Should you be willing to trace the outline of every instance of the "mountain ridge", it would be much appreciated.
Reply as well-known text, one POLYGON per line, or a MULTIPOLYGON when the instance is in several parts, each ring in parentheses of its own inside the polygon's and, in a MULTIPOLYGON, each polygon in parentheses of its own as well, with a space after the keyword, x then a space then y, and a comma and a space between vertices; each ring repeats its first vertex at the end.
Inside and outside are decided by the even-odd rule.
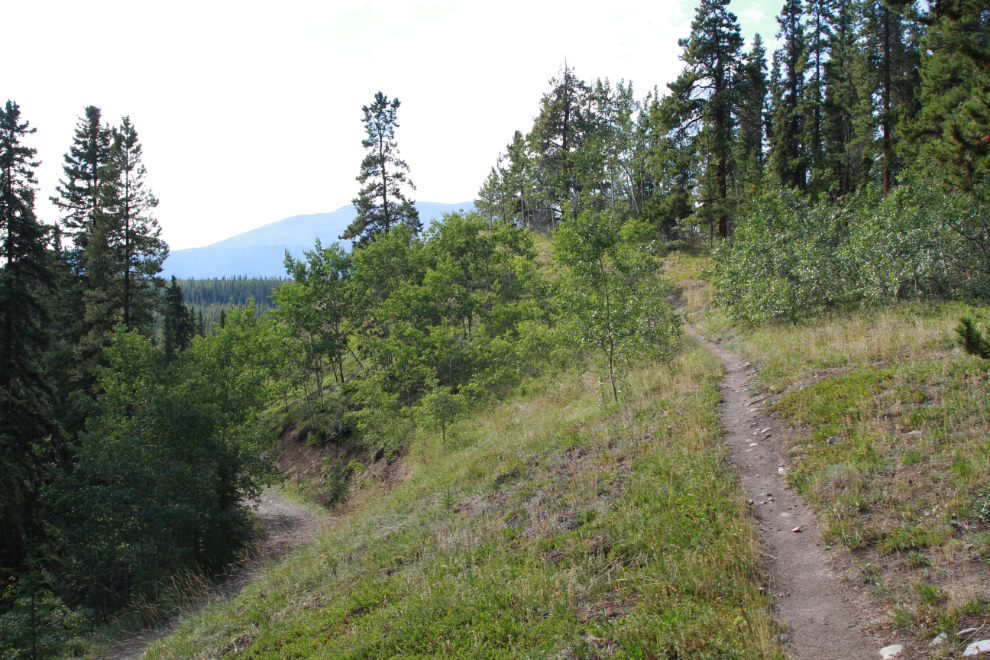
MULTIPOLYGON (((162 275, 167 278, 174 276, 180 279, 245 276, 252 277, 269 277, 286 275, 283 263, 285 250, 297 258, 301 258, 306 250, 312 249, 317 237, 326 245, 337 242, 349 250, 352 242, 338 238, 356 216, 356 208, 349 204, 327 213, 301 214, 282 219, 202 247, 173 250, 163 265, 162 275)), ((469 201, 449 204, 433 202, 416 202, 424 228, 445 213, 474 210, 474 202, 469 201)))

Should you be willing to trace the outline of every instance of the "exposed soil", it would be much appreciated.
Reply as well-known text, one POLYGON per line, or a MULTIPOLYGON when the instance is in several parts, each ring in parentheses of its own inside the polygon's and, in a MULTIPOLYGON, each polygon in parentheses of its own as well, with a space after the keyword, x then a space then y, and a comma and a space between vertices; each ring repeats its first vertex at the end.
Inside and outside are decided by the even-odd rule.
POLYGON ((779 425, 764 413, 762 397, 751 397, 749 387, 749 364, 688 329, 689 333, 723 360, 727 371, 722 390, 722 414, 728 443, 752 512, 760 526, 766 568, 774 601, 774 614, 787 628, 788 651, 798 660, 873 660, 884 643, 867 635, 863 629, 870 624, 865 610, 858 605, 856 595, 843 584, 822 544, 816 517, 785 485, 783 477, 788 467, 779 425))
MULTIPOLYGON (((313 538, 319 521, 312 511, 303 506, 271 492, 264 492, 254 504, 264 530, 264 535, 250 559, 237 567, 212 590, 210 597, 215 598, 233 598, 251 581, 258 569, 268 563, 276 561, 289 552, 305 545, 313 538)), ((182 614, 170 619, 154 630, 142 631, 118 642, 106 657, 112 660, 135 660, 142 657, 146 649, 150 644, 174 630, 180 622, 182 614)))

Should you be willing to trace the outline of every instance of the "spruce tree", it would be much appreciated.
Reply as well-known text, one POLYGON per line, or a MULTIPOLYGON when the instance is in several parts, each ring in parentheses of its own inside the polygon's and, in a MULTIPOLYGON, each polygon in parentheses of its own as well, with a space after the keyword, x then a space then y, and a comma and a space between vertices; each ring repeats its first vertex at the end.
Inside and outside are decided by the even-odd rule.
POLYGON ((701 0, 697 9, 690 36, 678 41, 683 50, 681 58, 686 64, 685 70, 669 87, 681 105, 677 112, 683 123, 694 127, 700 139, 699 143, 708 163, 704 179, 711 181, 704 203, 706 207, 711 208, 718 223, 718 235, 723 238, 728 237, 728 189, 734 134, 739 74, 739 66, 742 61, 742 39, 736 16, 727 10, 729 0, 701 0))
POLYGON ((46 356, 46 366, 58 390, 58 399, 66 404, 59 407, 59 417, 69 437, 74 437, 83 426, 88 406, 92 403, 90 396, 96 381, 95 364, 99 347, 86 346, 84 339, 93 330, 87 311, 89 294, 100 274, 91 272, 90 265, 95 264, 94 251, 101 252, 99 245, 89 245, 97 231, 97 223, 110 156, 112 137, 110 129, 102 123, 100 108, 87 106, 77 125, 72 143, 63 160, 63 175, 51 200, 61 210, 57 272, 60 286, 48 303, 56 322, 54 350, 46 356))
POLYGON ((808 33, 806 37, 807 59, 806 68, 808 76, 806 83, 804 100, 805 142, 810 172, 809 186, 812 194, 816 197, 828 188, 824 135, 824 108, 827 80, 825 68, 830 55, 829 48, 832 41, 831 21, 835 8, 832 0, 807 0, 806 11, 808 33))
POLYGON ((352 200, 359 214, 343 233, 340 239, 355 239, 359 246, 366 244, 380 233, 387 233, 398 224, 407 225, 417 233, 423 229, 413 200, 408 199, 402 189, 405 185, 415 191, 415 186, 408 177, 409 165, 399 157, 398 146, 395 139, 395 129, 399 127, 396 114, 401 102, 396 98, 391 100, 379 90, 372 105, 362 107, 364 115, 363 122, 367 137, 361 142, 367 153, 361 164, 360 172, 357 179, 362 186, 358 196, 352 200))
POLYGON ((101 122, 101 110, 94 106, 87 106, 77 125, 72 146, 64 158, 63 170, 64 178, 60 180, 56 190, 57 194, 50 199, 62 212, 62 223, 66 235, 73 239, 76 248, 82 250, 86 248, 90 236, 94 229, 95 219, 99 209, 106 166, 109 162, 111 149, 111 130, 101 122))
POLYGON ((46 347, 45 316, 39 296, 52 282, 47 246, 49 230, 37 220, 34 210, 36 183, 34 172, 39 163, 33 160, 37 150, 23 145, 23 139, 35 131, 21 119, 19 105, 8 100, 0 115, 0 247, 3 265, 0 271, 0 425, 0 488, 4 494, 0 501, 0 567, 15 568, 24 561, 31 538, 39 538, 41 534, 38 499, 46 458, 42 453, 45 440, 52 433, 50 389, 44 377, 39 360, 46 347))
POLYGON ((971 0, 951 3, 932 3, 930 13, 918 18, 931 25, 924 38, 922 53, 920 102, 922 111, 916 116, 908 116, 903 123, 911 143, 905 151, 917 160, 933 159, 938 165, 938 173, 950 187, 975 194, 984 201, 990 199, 990 47, 985 36, 990 32, 990 16, 984 4, 971 0))
POLYGON ((804 141, 805 125, 805 75, 807 63, 807 52, 802 18, 803 12, 801 0, 787 0, 777 20, 780 27, 777 38, 783 40, 783 47, 774 54, 773 80, 772 84, 773 94, 772 129, 770 135, 771 152, 770 163, 781 184, 801 190, 805 190, 807 182, 808 154, 804 141))
POLYGON ((768 89, 766 51, 760 35, 756 34, 751 48, 745 59, 741 72, 741 78, 738 99, 738 123, 736 153, 736 177, 742 189, 743 196, 748 200, 756 198, 761 188, 765 164, 764 141, 764 133, 766 125, 766 105, 768 89))
POLYGON ((897 128, 903 117, 916 115, 920 110, 918 102, 921 30, 918 24, 909 20, 879 0, 868 0, 862 4, 862 18, 859 27, 860 59, 856 66, 858 106, 854 114, 855 146, 862 152, 861 178, 874 178, 882 184, 886 194, 894 184, 897 174, 904 166, 904 160, 899 155, 901 135, 897 128))
POLYGON ((854 72, 858 56, 856 21, 852 0, 834 0, 830 20, 829 58, 824 64, 824 85, 823 116, 821 128, 823 144, 822 148, 828 189, 835 198, 854 191, 859 177, 859 166, 863 160, 853 151, 854 125, 854 110, 858 105, 858 89, 854 72))
MULTIPOLYGON (((186 349, 197 332, 197 323, 189 309, 185 306, 182 289, 173 275, 169 286, 165 287, 162 323, 162 344, 166 362, 171 363, 176 357, 179 352, 186 349)), ((200 311, 200 323, 202 319, 200 311)))
POLYGON ((161 236, 161 230, 152 213, 159 203, 146 183, 147 172, 142 160, 142 149, 137 132, 129 117, 124 117, 120 127, 113 129, 113 142, 103 187, 101 208, 98 218, 99 229, 108 258, 103 262, 110 271, 105 298, 108 307, 123 323, 128 330, 137 329, 149 330, 153 321, 153 313, 157 305, 157 293, 163 283, 157 276, 168 253, 168 248, 161 236))

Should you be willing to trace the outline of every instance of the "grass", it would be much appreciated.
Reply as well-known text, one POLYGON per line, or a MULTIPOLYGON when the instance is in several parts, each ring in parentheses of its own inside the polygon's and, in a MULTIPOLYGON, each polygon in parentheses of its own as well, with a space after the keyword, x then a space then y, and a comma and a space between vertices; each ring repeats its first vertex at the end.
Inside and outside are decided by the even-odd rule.
POLYGON ((722 363, 701 348, 688 345, 671 366, 631 372, 622 405, 604 405, 592 373, 575 369, 554 380, 530 382, 524 394, 459 421, 445 451, 436 437, 422 435, 406 458, 409 480, 389 491, 365 489, 346 515, 312 545, 266 571, 238 597, 185 620, 177 632, 150 648, 146 658, 484 657, 489 658, 781 658, 763 584, 758 539, 722 440, 717 409, 722 363))
POLYGON ((685 268, 676 260, 670 266, 685 269, 685 298, 701 319, 699 331, 723 342, 758 367, 757 388, 772 395, 769 410, 794 429, 788 434, 789 482, 820 515, 825 543, 849 549, 854 564, 876 567, 876 573, 859 571, 878 603, 894 611, 893 624, 924 637, 951 629, 962 620, 987 622, 990 611, 984 584, 967 574, 966 566, 984 566, 990 557, 990 443, 990 363, 964 354, 955 344, 955 328, 960 317, 990 318, 990 309, 954 303, 904 302, 885 309, 848 309, 797 324, 737 325, 709 306, 705 283, 697 279, 698 263, 685 268))

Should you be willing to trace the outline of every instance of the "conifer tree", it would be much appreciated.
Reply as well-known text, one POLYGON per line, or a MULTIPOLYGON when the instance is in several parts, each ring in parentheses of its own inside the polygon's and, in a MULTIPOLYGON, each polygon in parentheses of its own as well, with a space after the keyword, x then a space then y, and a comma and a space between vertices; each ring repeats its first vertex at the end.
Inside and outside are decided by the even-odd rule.
POLYGON ((109 307, 120 319, 128 330, 138 328, 148 330, 153 320, 153 312, 157 302, 157 291, 162 284, 157 275, 168 252, 157 221, 151 214, 158 202, 146 183, 147 172, 142 160, 142 149, 137 132, 129 117, 124 117, 120 127, 113 129, 113 141, 109 161, 105 173, 101 210, 98 216, 103 245, 109 257, 104 263, 111 271, 105 298, 109 307))
POLYGON ((765 164, 764 143, 764 132, 766 124, 766 100, 768 90, 766 52, 760 35, 756 34, 751 48, 745 59, 741 72, 738 107, 738 120, 736 166, 736 176, 742 189, 743 194, 748 200, 758 196, 762 181, 765 164))
POLYGON ((783 47, 774 54, 773 81, 773 106, 772 129, 770 134, 771 152, 771 165, 781 184, 801 190, 806 189, 808 164, 806 146, 803 141, 805 129, 805 75, 807 60, 804 26, 802 21, 803 11, 801 0, 787 0, 777 20, 780 27, 777 37, 783 40, 783 47))
POLYGON ((587 107, 590 88, 565 61, 557 75, 548 82, 553 89, 541 99, 541 108, 530 137, 530 146, 533 153, 540 161, 544 179, 542 183, 552 215, 551 223, 560 218, 562 204, 569 201, 576 213, 577 209, 574 196, 581 188, 580 177, 573 152, 581 146, 588 127, 589 115, 587 107))
POLYGON ((858 89, 854 72, 858 57, 856 21, 853 8, 853 0, 834 0, 830 20, 829 58, 824 64, 825 87, 822 113, 823 167, 827 170, 826 180, 832 195, 837 197, 854 191, 859 177, 858 170, 862 160, 853 150, 854 126, 854 110, 858 105, 858 89))
POLYGON ((58 252, 60 286, 50 305, 58 322, 56 348, 46 359, 48 369, 59 389, 58 398, 67 403, 59 408, 59 416, 69 437, 74 437, 84 424, 88 397, 97 380, 93 361, 98 350, 79 346, 91 330, 91 323, 87 316, 87 291, 92 290, 94 277, 88 265, 98 263, 93 252, 103 254, 98 244, 91 249, 90 243, 97 231, 97 224, 110 155, 112 137, 110 129, 102 123, 100 108, 88 106, 78 121, 72 144, 63 159, 63 175, 51 200, 61 211, 59 234, 61 248, 58 252))
POLYGON ((162 344, 166 362, 171 363, 176 357, 178 352, 186 349, 197 332, 197 324, 183 300, 183 292, 176 279, 173 275, 169 286, 165 287, 164 298, 164 307, 162 319, 162 344))
POLYGON ((399 127, 396 114, 401 102, 396 98, 391 100, 379 90, 372 105, 362 107, 364 115, 363 121, 367 137, 361 143, 367 151, 357 178, 362 187, 357 198, 353 199, 358 215, 339 238, 346 239, 357 239, 357 245, 364 245, 381 233, 387 233, 398 224, 407 225, 417 233, 423 229, 413 200, 408 199, 403 191, 404 185, 415 191, 415 186, 408 177, 409 165, 399 157, 398 146, 395 139, 395 129, 399 127))
POLYGON ((904 167, 904 160, 898 156, 901 136, 896 129, 902 117, 916 115, 920 110, 917 99, 920 82, 920 26, 892 10, 880 0, 869 0, 862 5, 862 19, 859 26, 860 60, 857 64, 858 106, 855 111, 856 147, 862 150, 861 178, 876 174, 886 194, 894 184, 897 172, 904 167))
POLYGON ((506 145, 506 156, 508 163, 504 175, 504 182, 511 209, 512 217, 518 218, 517 222, 522 226, 531 227, 531 211, 529 171, 530 165, 530 159, 526 145, 526 139, 520 131, 514 131, 512 142, 506 145))
POLYGON ((97 106, 87 106, 84 111, 85 116, 80 118, 76 128, 73 144, 65 155, 63 167, 64 178, 60 180, 56 190, 57 194, 50 199, 63 213, 62 222, 66 235, 74 240, 77 249, 85 249, 94 228, 95 220, 100 204, 105 168, 109 162, 111 147, 111 130, 101 122, 101 111, 97 106))
POLYGON ((906 116, 904 129, 909 135, 911 144, 904 150, 916 159, 933 158, 939 165, 941 175, 950 187, 976 194, 984 200, 990 199, 990 73, 990 47, 985 36, 990 32, 990 15, 984 3, 970 0, 954 2, 935 2, 930 4, 931 12, 919 18, 931 26, 924 38, 921 72, 921 111, 916 117, 906 116))
POLYGON ((823 131, 824 117, 824 105, 827 81, 825 67, 828 60, 832 34, 831 23, 834 7, 833 0, 807 0, 806 10, 808 34, 806 38, 807 58, 806 68, 808 76, 804 99, 805 142, 810 172, 809 183, 812 195, 816 196, 827 189, 825 148, 823 131))
POLYGON ((48 230, 36 219, 34 209, 36 182, 34 171, 39 163, 33 160, 37 150, 23 145, 23 139, 36 131, 20 118, 20 107, 9 99, 0 114, 0 253, 3 259, 0 274, 0 428, 0 532, 0 568, 16 568, 24 561, 31 537, 38 538, 41 534, 38 504, 38 494, 44 473, 42 449, 46 437, 52 433, 50 390, 38 361, 47 344, 42 325, 46 318, 39 296, 53 282, 47 255, 48 230))
POLYGON ((683 50, 681 58, 686 64, 684 72, 669 87, 682 106, 678 111, 683 120, 702 140, 704 151, 712 164, 706 170, 714 190, 710 191, 705 201, 713 210, 718 222, 718 235, 723 238, 728 237, 728 185, 735 121, 734 110, 737 104, 738 70, 742 57, 742 39, 736 16, 727 10, 729 0, 701 0, 697 9, 690 36, 678 41, 683 50))

